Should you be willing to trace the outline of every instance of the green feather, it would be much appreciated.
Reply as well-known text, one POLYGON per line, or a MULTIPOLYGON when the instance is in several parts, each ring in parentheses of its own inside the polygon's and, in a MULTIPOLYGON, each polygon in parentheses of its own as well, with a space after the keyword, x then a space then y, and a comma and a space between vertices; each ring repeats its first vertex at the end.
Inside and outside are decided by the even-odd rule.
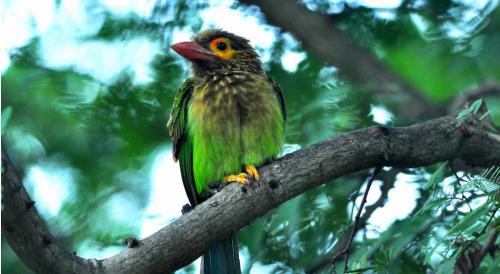
POLYGON ((258 166, 275 157, 281 152, 284 141, 284 108, 282 103, 282 94, 265 76, 257 75, 247 72, 238 71, 229 72, 201 83, 195 87, 188 111, 188 133, 193 145, 193 171, 197 193, 203 195, 207 192, 209 183, 219 182, 223 176, 240 173, 243 165, 253 165, 258 166))
POLYGON ((194 80, 188 79, 183 84, 176 94, 170 116, 167 126, 169 133, 173 140, 173 150, 174 160, 179 160, 180 164, 182 180, 184 185, 184 187, 190 202, 193 206, 197 205, 200 199, 195 190, 195 185, 193 173, 192 158, 192 145, 186 133, 188 105, 194 89, 194 80))
POLYGON ((194 79, 188 79, 179 90, 175 98, 168 125, 169 132, 173 139, 173 145, 174 159, 179 159, 184 186, 192 205, 196 205, 206 196, 209 184, 220 182, 223 176, 240 173, 243 166, 249 164, 257 166, 276 157, 280 152, 284 143, 284 127, 286 116, 283 94, 273 77, 265 77, 240 71, 225 74, 197 84, 194 79))

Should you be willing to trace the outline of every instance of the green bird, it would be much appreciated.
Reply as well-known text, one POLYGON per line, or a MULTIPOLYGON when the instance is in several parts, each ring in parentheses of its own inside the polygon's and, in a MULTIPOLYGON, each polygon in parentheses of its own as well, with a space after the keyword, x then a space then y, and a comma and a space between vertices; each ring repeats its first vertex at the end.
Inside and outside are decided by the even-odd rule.
MULTIPOLYGON (((275 158, 283 149, 286 114, 283 95, 281 90, 273 78, 266 76, 260 58, 247 39, 219 29, 210 29, 197 34, 192 41, 178 43, 171 46, 173 50, 190 61, 192 65, 192 77, 186 80, 175 97, 168 124, 169 133, 173 140, 173 152, 174 160, 179 160, 183 183, 191 205, 194 207, 208 198, 211 192, 210 185, 217 182, 225 184, 238 183, 247 186, 251 180, 259 181, 260 177, 256 167, 275 158)), ((238 247, 234 234, 211 248, 203 257, 202 266, 202 273, 224 274, 241 273, 238 255, 238 247)))

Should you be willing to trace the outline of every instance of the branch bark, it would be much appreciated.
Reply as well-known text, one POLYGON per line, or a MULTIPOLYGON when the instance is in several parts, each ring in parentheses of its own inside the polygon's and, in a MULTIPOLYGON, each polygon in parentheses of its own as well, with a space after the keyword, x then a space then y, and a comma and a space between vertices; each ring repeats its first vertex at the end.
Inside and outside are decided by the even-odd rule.
POLYGON ((413 117, 430 117, 444 114, 444 112, 437 108, 407 81, 395 73, 376 58, 367 50, 359 46, 335 26, 334 18, 310 11, 303 5, 294 0, 285 1, 281 0, 276 1, 256 0, 239 0, 245 4, 253 4, 261 8, 267 18, 275 25, 294 34, 303 44, 305 48, 310 50, 331 65, 337 67, 344 76, 354 84, 366 85, 377 93, 398 92, 407 97, 405 101, 411 104, 398 103, 396 111, 409 119, 413 117))
POLYGON ((231 233, 237 231, 255 219, 288 200, 306 191, 342 176, 372 167, 389 166, 405 168, 423 166, 451 159, 460 158, 472 165, 487 167, 500 164, 500 142, 498 136, 483 130, 479 121, 470 119, 460 123, 452 116, 448 116, 412 126, 399 128, 379 127, 371 127, 350 132, 313 145, 282 157, 259 169, 262 176, 261 182, 245 193, 235 184, 230 185, 190 212, 182 216, 173 223, 140 242, 138 247, 130 249, 104 260, 84 259, 66 251, 54 241, 40 217, 31 203, 6 153, 2 150, 2 161, 6 170, 2 175, 4 207, 2 214, 2 230, 12 248, 27 265, 36 272, 51 273, 160 273, 171 272, 188 264, 205 252, 211 246, 231 233))
POLYGON ((67 251, 59 244, 55 242, 45 223, 41 218, 38 213, 35 206, 35 202, 31 200, 24 188, 13 164, 2 146, 2 206, 4 207, 1 213, 2 222, 1 225, 2 233, 18 256, 29 268, 39 273, 91 273, 96 267, 94 264, 95 260, 86 260, 67 251))

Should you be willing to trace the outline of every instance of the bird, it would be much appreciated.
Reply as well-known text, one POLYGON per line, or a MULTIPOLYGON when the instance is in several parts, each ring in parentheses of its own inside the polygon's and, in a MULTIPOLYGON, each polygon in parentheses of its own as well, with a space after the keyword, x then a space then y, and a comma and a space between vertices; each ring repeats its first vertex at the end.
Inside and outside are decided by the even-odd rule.
MULTIPOLYGON (((215 183, 221 185, 235 183, 247 187, 250 183, 261 179, 257 167, 276 158, 282 151, 285 140, 286 109, 283 93, 275 79, 266 75, 260 57, 247 39, 221 29, 209 29, 196 34, 190 41, 173 44, 171 48, 191 63, 192 76, 185 81, 175 95, 167 126, 169 134, 172 139, 174 161, 179 161, 183 184, 190 203, 193 208, 207 199, 213 194, 211 185, 215 183)), ((232 234, 211 248, 203 255, 201 273, 208 274, 226 274, 241 273, 236 236, 232 234)))

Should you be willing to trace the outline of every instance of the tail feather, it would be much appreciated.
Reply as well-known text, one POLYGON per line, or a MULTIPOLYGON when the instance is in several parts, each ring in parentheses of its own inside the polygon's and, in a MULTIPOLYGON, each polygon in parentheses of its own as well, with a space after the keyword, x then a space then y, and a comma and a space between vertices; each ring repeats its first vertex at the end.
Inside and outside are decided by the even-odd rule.
POLYGON ((234 234, 218 243, 214 246, 203 256, 202 261, 201 274, 241 274, 239 258, 238 243, 234 234))

